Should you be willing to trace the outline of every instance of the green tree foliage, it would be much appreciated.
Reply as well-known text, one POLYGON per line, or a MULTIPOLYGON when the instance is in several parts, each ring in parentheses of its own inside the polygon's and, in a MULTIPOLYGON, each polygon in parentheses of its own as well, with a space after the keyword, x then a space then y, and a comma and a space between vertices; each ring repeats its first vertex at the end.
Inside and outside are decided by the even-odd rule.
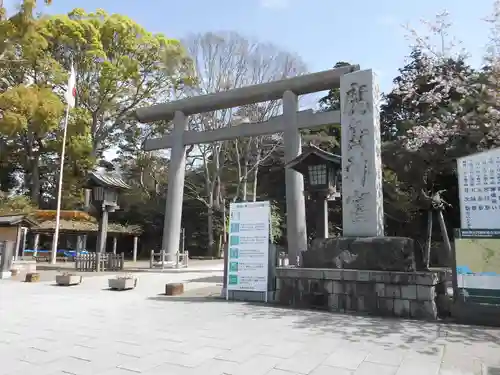
POLYGON ((63 111, 63 105, 60 100, 51 89, 37 86, 26 86, 20 85, 6 91, 0 95, 0 110, 2 114, 0 121, 0 131, 8 148, 13 151, 18 163, 23 166, 28 180, 27 185, 31 192, 31 197, 35 203, 39 203, 41 185, 40 180, 40 162, 43 155, 50 150, 50 137, 58 128, 63 111))
MULTIPOLYGON (((312 129, 311 130, 307 129, 303 131, 303 137, 304 141, 314 144, 326 150, 336 154, 341 154, 340 145, 341 130, 339 125, 328 125, 323 127, 312 129)), ((321 111, 340 111, 340 89, 337 87, 329 90, 328 94, 320 99, 318 103, 321 111)), ((339 68, 351 65, 350 63, 342 61, 335 63, 334 68, 339 68)))
POLYGON ((128 114, 138 107, 153 104, 158 101, 167 100, 172 90, 189 78, 191 65, 180 43, 161 34, 152 34, 128 17, 118 14, 109 15, 103 9, 92 13, 86 13, 81 9, 76 9, 68 14, 43 18, 45 35, 49 43, 50 52, 59 63, 68 69, 72 61, 77 73, 77 106, 88 113, 93 156, 100 157, 109 147, 122 144, 124 132, 135 126, 136 122, 128 114))
POLYGON ((28 214, 34 211, 35 207, 34 206, 29 198, 23 195, 18 195, 10 196, 5 193, 0 191, 0 215, 21 214, 28 214))

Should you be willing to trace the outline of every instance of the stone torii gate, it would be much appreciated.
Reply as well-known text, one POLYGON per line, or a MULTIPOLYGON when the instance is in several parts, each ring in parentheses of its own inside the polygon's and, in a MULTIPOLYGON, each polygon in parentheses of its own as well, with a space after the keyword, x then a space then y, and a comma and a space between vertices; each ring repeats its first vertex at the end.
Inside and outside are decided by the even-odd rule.
MULTIPOLYGON (((347 237, 366 237, 383 236, 383 211, 379 111, 379 92, 375 74, 370 70, 359 71, 359 66, 353 65, 277 81, 239 88, 222 92, 189 98, 139 109, 135 113, 138 120, 144 123, 162 120, 175 122, 170 135, 146 141, 144 147, 146 151, 171 148, 171 156, 168 174, 168 186, 162 246, 172 260, 179 247, 186 160, 186 146, 196 144, 284 132, 285 163, 291 161, 301 153, 301 138, 299 130, 333 124, 342 124, 342 175, 343 235, 347 237), (188 130, 187 116, 261 102, 279 99, 283 99, 283 114, 261 123, 247 123, 237 126, 202 132, 188 130), (298 111, 298 96, 341 86, 341 110, 328 112, 298 111)), ((307 249, 306 219, 303 176, 288 167, 285 172, 286 190, 286 219, 288 250, 291 263, 295 261, 300 252, 307 249)))

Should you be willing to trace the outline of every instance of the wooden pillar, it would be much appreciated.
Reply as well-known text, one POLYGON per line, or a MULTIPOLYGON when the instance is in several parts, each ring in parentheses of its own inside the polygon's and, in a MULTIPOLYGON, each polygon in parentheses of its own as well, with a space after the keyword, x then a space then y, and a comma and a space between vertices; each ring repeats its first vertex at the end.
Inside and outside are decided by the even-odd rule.
POLYGON ((24 259, 27 242, 27 233, 28 229, 25 227, 21 227, 21 235, 20 240, 21 254, 23 259, 24 259))
POLYGON ((137 260, 138 242, 138 236, 134 236, 133 245, 133 262, 136 262, 137 260))
POLYGON ((117 252, 117 237, 115 237, 117 236, 113 237, 113 254, 115 254, 116 256, 117 252))
POLYGON ((40 235, 39 233, 35 233, 34 237, 33 252, 33 256, 37 256, 37 252, 39 245, 40 235))
POLYGON ((21 244, 21 225, 17 226, 17 230, 16 241, 14 245, 14 252, 15 250, 14 256, 14 260, 17 261, 19 257, 19 253, 21 244))
POLYGON ((105 254, 106 252, 108 224, 108 207, 104 207, 101 213, 101 216, 99 220, 98 233, 98 238, 97 242, 96 253, 98 253, 105 254))

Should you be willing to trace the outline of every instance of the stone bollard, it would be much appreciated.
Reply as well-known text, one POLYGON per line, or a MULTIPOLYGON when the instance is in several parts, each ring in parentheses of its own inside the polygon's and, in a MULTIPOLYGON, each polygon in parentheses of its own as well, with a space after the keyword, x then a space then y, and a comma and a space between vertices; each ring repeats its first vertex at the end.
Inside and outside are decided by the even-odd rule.
POLYGON ((38 273, 27 273, 26 275, 25 282, 38 282, 40 279, 40 274, 38 273))
POLYGON ((184 293, 184 284, 180 283, 170 283, 165 285, 165 294, 169 296, 173 296, 180 295, 184 293))
POLYGON ((19 275, 20 271, 20 270, 15 268, 10 270, 11 274, 11 276, 15 276, 19 275))
POLYGON ((13 261, 14 253, 14 243, 11 241, 0 241, 0 248, 2 255, 0 258, 0 279, 6 279, 11 277, 11 270, 13 261))

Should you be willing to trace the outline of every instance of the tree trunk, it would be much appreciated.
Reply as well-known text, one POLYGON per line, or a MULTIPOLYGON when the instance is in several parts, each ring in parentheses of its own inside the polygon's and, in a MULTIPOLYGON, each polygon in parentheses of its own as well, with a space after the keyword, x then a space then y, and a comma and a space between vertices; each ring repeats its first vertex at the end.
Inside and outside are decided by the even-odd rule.
POLYGON ((214 221, 213 208, 212 206, 208 206, 207 211, 207 232, 208 232, 207 236, 208 248, 207 255, 213 255, 215 252, 215 250, 214 227, 213 222, 214 221))
POLYGON ((256 167, 253 173, 254 173, 254 175, 252 183, 252 201, 255 202, 257 201, 257 193, 258 175, 258 167, 256 167))
POLYGON ((258 151, 256 163, 254 167, 253 173, 252 188, 252 193, 253 197, 252 198, 253 202, 257 202, 257 193, 258 179, 258 175, 259 167, 261 160, 261 153, 259 152, 258 151))
POLYGON ((39 156, 37 155, 32 159, 31 164, 31 185, 31 198, 34 203, 39 207, 40 207, 40 192, 41 186, 40 179, 39 160, 39 156))
POLYGON ((243 168, 242 179, 242 201, 246 202, 247 201, 248 189, 248 164, 248 159, 247 161, 245 157, 243 168))

